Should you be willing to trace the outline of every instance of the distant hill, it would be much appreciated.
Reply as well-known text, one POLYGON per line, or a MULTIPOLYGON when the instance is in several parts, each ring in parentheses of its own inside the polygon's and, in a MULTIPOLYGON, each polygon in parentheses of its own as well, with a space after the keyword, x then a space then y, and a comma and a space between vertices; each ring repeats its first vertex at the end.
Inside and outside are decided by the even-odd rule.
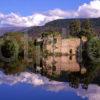
MULTIPOLYGON (((76 19, 58 19, 59 20, 55 20, 47 23, 43 26, 30 27, 32 28, 29 30, 29 34, 33 35, 34 37, 34 35, 37 36, 38 34, 38 36, 43 32, 46 30, 48 30, 52 29, 59 32, 62 32, 62 28, 65 28, 67 32, 66 31, 66 35, 69 31, 69 26, 70 22, 71 22, 76 19)), ((100 33, 100 18, 91 18, 90 21, 92 25, 92 27, 93 27, 95 32, 98 33, 100 33)), ((87 19, 77 19, 78 20, 82 21, 81 22, 87 19)))
MULTIPOLYGON (((47 27, 51 27, 52 26, 53 27, 66 28, 68 29, 70 22, 71 22, 76 19, 58 19, 60 20, 56 20, 46 23, 45 26, 47 27)), ((100 18, 93 18, 89 19, 93 27, 96 32, 100 32, 100 18)), ((79 19, 76 20, 78 20, 82 21, 81 22, 87 19, 81 19, 83 18, 79 19)))
MULTIPOLYGON (((59 20, 56 20, 46 23, 45 26, 49 26, 56 27, 65 28, 69 26, 69 23, 73 21, 74 20, 76 19, 57 19, 59 20)), ((100 26, 100 18, 93 18, 89 19, 91 23, 93 26, 93 27, 97 27, 100 26)), ((77 19, 78 20, 82 21, 81 22, 87 19, 81 18, 81 19, 77 19)))
POLYGON ((24 32, 24 31, 29 29, 25 27, 17 27, 11 26, 13 27, 4 27, 0 28, 0 36, 6 33, 11 32, 24 32))
MULTIPOLYGON (((59 32, 62 32, 62 28, 66 28, 68 34, 69 30, 68 26, 69 28, 69 23, 74 20, 76 19, 58 19, 59 20, 55 20, 47 23, 43 26, 39 26, 27 27, 14 27, 0 28, 0 34, 3 34, 7 32, 26 32, 30 35, 34 37, 40 36, 40 34, 47 30, 51 30, 52 29, 59 32)), ((96 33, 100 33, 100 18, 91 18, 90 21, 93 27, 96 32, 96 33)), ((77 19, 78 20, 82 21, 81 22, 85 20, 86 19, 77 19)))

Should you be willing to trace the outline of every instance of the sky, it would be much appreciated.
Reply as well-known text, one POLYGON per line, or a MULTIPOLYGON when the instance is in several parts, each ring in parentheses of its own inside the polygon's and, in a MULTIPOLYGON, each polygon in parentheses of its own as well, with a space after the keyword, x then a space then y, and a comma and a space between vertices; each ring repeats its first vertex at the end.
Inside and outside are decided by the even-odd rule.
POLYGON ((8 25, 17 26, 24 27, 22 26, 28 27, 32 26, 43 25, 48 22, 54 20, 58 19, 73 18, 88 18, 93 18, 100 17, 100 0, 1 0, 0 3, 0 27, 3 27, 8 25))
POLYGON ((53 9, 57 8, 65 10, 73 10, 78 8, 78 6, 83 4, 84 3, 89 3, 90 0, 1 0, 0 3, 0 12, 5 13, 5 14, 8 13, 12 12, 21 14, 22 15, 27 16, 33 14, 35 12, 43 12, 53 9))

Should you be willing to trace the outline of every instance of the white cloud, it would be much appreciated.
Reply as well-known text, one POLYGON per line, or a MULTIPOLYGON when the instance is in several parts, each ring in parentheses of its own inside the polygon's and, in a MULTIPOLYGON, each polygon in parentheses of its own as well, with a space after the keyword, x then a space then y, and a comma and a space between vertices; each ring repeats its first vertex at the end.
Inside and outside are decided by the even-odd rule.
POLYGON ((96 17, 100 17, 100 0, 92 0, 92 2, 91 0, 89 4, 87 4, 85 3, 78 8, 77 12, 79 17, 92 17, 90 18, 96 17))
POLYGON ((71 18, 78 18, 82 17, 93 18, 100 17, 100 0, 93 0, 91 1, 89 2, 91 3, 85 3, 79 6, 77 10, 73 11, 75 10, 71 11, 65 11, 60 9, 56 9, 50 10, 44 13, 45 12, 41 13, 34 13, 33 15, 27 16, 22 16, 14 13, 6 14, 0 13, 0 26, 10 25, 15 26, 21 26, 19 27, 23 26, 27 27, 34 26, 43 25, 48 22, 51 21, 58 19, 71 18))
POLYGON ((49 13, 51 16, 56 16, 63 17, 70 16, 71 13, 63 11, 64 10, 58 9, 53 9, 55 10, 50 10, 49 13))
POLYGON ((1 26, 4 25, 2 26, 7 25, 20 26, 24 26, 28 27, 32 26, 43 25, 48 22, 54 20, 58 19, 65 18, 64 11, 63 11, 59 9, 55 10, 52 10, 48 11, 48 13, 43 14, 45 13, 34 13, 33 15, 24 17, 16 14, 15 13, 7 14, 8 15, 0 13, 0 24, 1 26), (56 12, 60 12, 58 14, 58 16, 56 12))

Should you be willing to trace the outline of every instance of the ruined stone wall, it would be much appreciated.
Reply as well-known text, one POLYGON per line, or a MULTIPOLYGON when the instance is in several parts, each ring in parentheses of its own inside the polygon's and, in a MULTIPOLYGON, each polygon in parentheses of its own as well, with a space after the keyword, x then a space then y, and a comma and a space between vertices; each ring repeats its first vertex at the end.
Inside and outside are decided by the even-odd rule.
POLYGON ((57 38, 57 44, 56 42, 53 46, 53 43, 49 44, 46 45, 47 50, 52 53, 54 53, 52 52, 56 53, 69 54, 71 50, 72 52, 72 54, 76 54, 77 49, 80 45, 80 39, 78 38, 71 38, 65 39, 57 38))

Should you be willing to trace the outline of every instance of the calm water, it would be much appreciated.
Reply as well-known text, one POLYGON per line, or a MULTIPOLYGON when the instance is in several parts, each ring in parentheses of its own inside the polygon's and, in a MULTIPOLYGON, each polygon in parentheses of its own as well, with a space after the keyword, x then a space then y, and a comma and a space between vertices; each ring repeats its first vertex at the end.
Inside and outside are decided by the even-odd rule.
POLYGON ((99 67, 87 67, 89 68, 84 67, 77 63, 77 61, 75 57, 70 58, 63 56, 65 57, 58 57, 54 58, 50 57, 45 59, 39 64, 41 65, 31 64, 31 65, 27 67, 24 65, 23 67, 22 65, 15 67, 14 65, 10 66, 6 65, 3 67, 1 67, 0 74, 0 100, 100 100, 100 90, 99 67))

